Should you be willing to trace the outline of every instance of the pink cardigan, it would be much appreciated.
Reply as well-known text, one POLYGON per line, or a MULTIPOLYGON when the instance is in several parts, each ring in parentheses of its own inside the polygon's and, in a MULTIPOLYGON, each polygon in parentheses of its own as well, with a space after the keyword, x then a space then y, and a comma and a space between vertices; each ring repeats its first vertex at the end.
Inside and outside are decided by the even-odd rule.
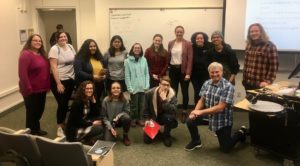
MULTIPOLYGON (((186 75, 191 75, 193 60, 193 51, 191 42, 187 41, 188 40, 183 39, 182 44, 182 59, 181 68, 181 72, 186 75)), ((171 51, 174 45, 175 41, 176 40, 173 40, 169 42, 168 46, 168 50, 170 57, 172 56, 171 51)))

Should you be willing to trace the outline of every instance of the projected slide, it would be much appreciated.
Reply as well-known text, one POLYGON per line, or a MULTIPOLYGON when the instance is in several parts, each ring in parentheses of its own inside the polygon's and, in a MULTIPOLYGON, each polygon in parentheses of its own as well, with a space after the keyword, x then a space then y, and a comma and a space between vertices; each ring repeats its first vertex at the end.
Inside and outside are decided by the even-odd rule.
POLYGON ((300 4, 300 0, 247 0, 246 5, 246 29, 251 24, 256 22, 260 23, 264 26, 266 31, 269 36, 271 41, 273 41, 279 50, 288 51, 300 51, 300 45, 299 41, 300 35, 300 9, 299 11, 300 4))

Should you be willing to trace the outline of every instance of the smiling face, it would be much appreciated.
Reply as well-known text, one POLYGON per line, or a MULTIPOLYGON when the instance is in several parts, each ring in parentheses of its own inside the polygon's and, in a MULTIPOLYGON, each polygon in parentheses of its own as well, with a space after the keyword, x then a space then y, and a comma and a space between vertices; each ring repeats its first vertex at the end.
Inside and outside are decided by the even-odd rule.
POLYGON ((184 29, 180 27, 177 27, 175 30, 176 39, 183 39, 184 31, 184 29))
POLYGON ((68 39, 66 33, 60 33, 58 40, 58 44, 61 45, 65 45, 68 41, 68 39))
POLYGON ((214 35, 211 37, 212 43, 216 46, 218 46, 222 44, 223 40, 221 36, 219 35, 214 35))
POLYGON ((116 98, 118 98, 120 96, 121 92, 121 86, 118 82, 114 82, 111 86, 111 95, 116 98))
POLYGON ((153 43, 155 48, 159 48, 162 43, 162 38, 158 36, 157 36, 153 39, 153 43))
POLYGON ((134 55, 140 55, 141 51, 141 47, 140 44, 135 44, 133 47, 133 51, 134 55))
POLYGON ((210 69, 209 72, 210 78, 212 79, 213 83, 218 83, 222 78, 223 70, 222 72, 221 68, 217 67, 214 67, 210 69))
POLYGON ((261 38, 261 32, 260 28, 256 25, 255 25, 251 27, 249 31, 250 31, 250 38, 255 41, 256 40, 262 39, 261 38))
POLYGON ((92 97, 93 95, 93 89, 94 91, 93 86, 93 84, 87 84, 85 87, 85 95, 88 97, 92 97))
POLYGON ((92 41, 91 43, 90 41, 89 48, 91 55, 94 55, 95 54, 97 49, 96 44, 96 43, 92 41))
POLYGON ((196 37, 196 45, 202 47, 204 44, 204 36, 202 34, 198 34, 196 37))
POLYGON ((35 51, 37 51, 41 48, 42 44, 42 41, 40 37, 38 36, 34 36, 31 41, 31 49, 35 51))

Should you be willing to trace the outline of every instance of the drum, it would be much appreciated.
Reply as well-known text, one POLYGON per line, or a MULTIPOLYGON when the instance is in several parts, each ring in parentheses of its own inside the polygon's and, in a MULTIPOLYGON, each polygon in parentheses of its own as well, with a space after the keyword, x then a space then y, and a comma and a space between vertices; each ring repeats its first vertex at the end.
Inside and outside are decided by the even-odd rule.
POLYGON ((265 114, 270 117, 279 116, 281 116, 285 114, 286 112, 283 106, 277 103, 269 101, 266 101, 258 100, 255 104, 249 103, 248 107, 252 110, 256 112, 261 112, 259 113, 265 114))

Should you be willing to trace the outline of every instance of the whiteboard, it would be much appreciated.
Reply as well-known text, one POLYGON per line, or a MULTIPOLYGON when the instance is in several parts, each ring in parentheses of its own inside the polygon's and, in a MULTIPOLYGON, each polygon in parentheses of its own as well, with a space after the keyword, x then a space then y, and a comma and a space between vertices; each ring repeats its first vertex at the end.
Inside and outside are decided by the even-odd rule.
POLYGON ((223 8, 182 8, 166 9, 152 8, 150 9, 110 9, 110 38, 115 35, 120 35, 122 38, 126 48, 129 51, 132 45, 137 42, 141 44, 144 50, 149 47, 152 43, 152 39, 155 34, 160 33, 163 37, 163 43, 165 48, 167 49, 167 45, 169 41, 175 39, 174 28, 178 25, 182 25, 185 29, 185 33, 184 37, 186 40, 190 40, 192 34, 199 31, 206 32, 210 36, 213 31, 217 30, 222 31, 223 13, 223 8))

